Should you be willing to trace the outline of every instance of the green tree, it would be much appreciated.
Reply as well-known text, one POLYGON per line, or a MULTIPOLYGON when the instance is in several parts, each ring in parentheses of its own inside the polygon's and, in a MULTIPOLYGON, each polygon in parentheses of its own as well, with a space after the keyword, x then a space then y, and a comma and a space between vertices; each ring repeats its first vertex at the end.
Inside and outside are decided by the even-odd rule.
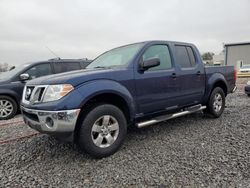
POLYGON ((214 55, 214 53, 212 52, 207 52, 202 54, 202 59, 205 60, 212 60, 214 55))
POLYGON ((0 63, 0 72, 5 72, 9 70, 9 64, 7 63, 0 63))

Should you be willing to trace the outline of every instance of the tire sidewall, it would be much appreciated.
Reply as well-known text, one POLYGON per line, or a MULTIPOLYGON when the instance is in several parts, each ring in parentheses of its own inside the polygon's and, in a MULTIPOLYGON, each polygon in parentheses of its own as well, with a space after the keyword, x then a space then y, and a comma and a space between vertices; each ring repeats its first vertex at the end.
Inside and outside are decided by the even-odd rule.
POLYGON ((209 100, 209 104, 208 109, 209 107, 209 112, 215 117, 220 117, 224 110, 225 106, 225 95, 223 89, 219 87, 215 87, 217 88, 214 88, 210 96, 209 100), (222 106, 219 112, 216 112, 213 107, 214 99, 214 98, 217 93, 219 93, 221 95, 222 99, 222 106))
POLYGON ((13 111, 12 112, 9 116, 5 117, 0 117, 0 120, 5 120, 13 118, 16 114, 17 112, 17 105, 16 101, 12 98, 8 96, 2 95, 0 96, 0 100, 7 100, 12 103, 13 107, 13 111))
POLYGON ((127 131, 127 123, 125 118, 124 115, 120 109, 115 106, 108 104, 102 104, 104 105, 99 105, 94 108, 87 113, 80 126, 78 138, 78 143, 80 147, 81 148, 91 155, 97 158, 100 158, 108 156, 116 152, 124 141, 127 131), (118 121, 119 127, 119 131, 118 136, 114 143, 110 146, 106 148, 101 148, 95 145, 92 139, 92 128, 96 120, 102 116, 104 115, 110 115, 114 117, 118 121))

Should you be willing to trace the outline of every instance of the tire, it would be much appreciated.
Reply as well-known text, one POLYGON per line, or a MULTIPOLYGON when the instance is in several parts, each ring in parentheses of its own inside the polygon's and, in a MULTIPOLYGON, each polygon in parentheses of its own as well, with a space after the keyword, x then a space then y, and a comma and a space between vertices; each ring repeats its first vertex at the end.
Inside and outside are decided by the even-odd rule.
POLYGON ((101 158, 109 156, 116 152, 122 144, 125 138, 127 131, 127 124, 126 119, 123 113, 120 109, 113 105, 107 104, 102 104, 96 106, 89 111, 80 123, 80 127, 78 137, 78 144, 80 148, 92 156, 96 158, 101 158))
POLYGON ((247 94, 248 97, 250 97, 250 94, 247 94))
POLYGON ((220 117, 224 110, 225 106, 225 94, 222 88, 218 87, 214 88, 209 98, 209 100, 207 106, 207 112, 215 118, 216 118, 220 117))
POLYGON ((17 105, 16 101, 12 98, 8 96, 4 95, 0 95, 0 120, 5 120, 13 118, 16 115, 17 111, 17 105))

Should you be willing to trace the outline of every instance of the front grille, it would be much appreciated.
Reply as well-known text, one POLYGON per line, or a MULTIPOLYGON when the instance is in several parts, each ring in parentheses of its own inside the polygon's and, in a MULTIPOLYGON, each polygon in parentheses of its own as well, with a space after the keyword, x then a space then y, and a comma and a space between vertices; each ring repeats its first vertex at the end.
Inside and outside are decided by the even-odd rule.
POLYGON ((45 90, 47 86, 26 86, 24 90, 23 97, 23 102, 27 104, 32 103, 32 104, 34 103, 38 103, 42 101, 44 93, 45 93, 45 90))
POLYGON ((28 86, 26 87, 25 98, 28 102, 29 101, 31 97, 33 91, 35 87, 33 86, 28 86))
POLYGON ((33 92, 35 92, 31 100, 31 101, 36 102, 41 102, 42 98, 45 88, 44 87, 40 87, 38 88, 33 92))

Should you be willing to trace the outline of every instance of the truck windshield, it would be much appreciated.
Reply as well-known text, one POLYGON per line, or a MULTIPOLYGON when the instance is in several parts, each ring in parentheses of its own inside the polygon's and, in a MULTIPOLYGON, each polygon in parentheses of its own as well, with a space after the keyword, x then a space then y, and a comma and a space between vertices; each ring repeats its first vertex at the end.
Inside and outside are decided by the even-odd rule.
POLYGON ((18 66, 13 69, 9 71, 0 73, 0 80, 3 80, 11 78, 21 71, 26 67, 30 65, 28 64, 25 64, 18 66))
POLYGON ((123 66, 130 62, 137 52, 138 52, 142 45, 142 43, 138 44, 134 44, 122 47, 116 48, 107 52, 106 52, 98 57, 91 63, 86 67, 87 69, 96 68, 107 68, 123 66))

